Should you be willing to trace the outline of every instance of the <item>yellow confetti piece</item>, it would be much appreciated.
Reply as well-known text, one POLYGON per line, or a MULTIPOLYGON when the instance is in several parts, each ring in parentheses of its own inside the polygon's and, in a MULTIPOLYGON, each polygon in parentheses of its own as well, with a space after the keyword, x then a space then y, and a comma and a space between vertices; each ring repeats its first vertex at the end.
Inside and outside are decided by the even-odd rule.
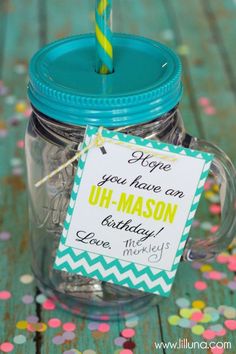
POLYGON ((202 323, 207 323, 212 321, 212 317, 209 313, 205 313, 203 316, 203 318, 199 321, 202 323))
POLYGON ((181 55, 188 55, 190 51, 189 52, 189 48, 188 46, 183 44, 184 45, 181 45, 177 47, 177 52, 181 55))
POLYGON ((205 302, 204 302, 201 300, 196 300, 192 302, 192 306, 193 308, 202 309, 206 306, 205 302))
POLYGON ((200 269, 201 272, 208 272, 214 269, 213 268, 212 266, 208 264, 205 264, 201 266, 200 269))
POLYGON ((205 194, 205 198, 209 200, 213 197, 214 197, 215 194, 211 191, 206 191, 205 194))
POLYGON ((219 185, 215 184, 212 186, 212 190, 215 192, 219 192, 219 185))
POLYGON ((197 335, 201 335, 205 330, 206 329, 202 326, 200 325, 196 325, 191 328, 192 333, 193 333, 197 335))
POLYGON ((168 319, 169 324, 174 325, 178 325, 179 321, 180 321, 180 317, 176 315, 171 315, 173 316, 169 316, 168 319))
POLYGON ((19 321, 16 323, 16 327, 19 329, 26 329, 28 324, 28 322, 26 321, 19 321))
POLYGON ((38 323, 38 327, 36 329, 37 332, 43 332, 47 330, 47 325, 46 324, 41 322, 42 323, 38 323))
POLYGON ((15 107, 16 112, 21 113, 22 113, 26 110, 27 106, 25 102, 18 102, 15 107))
POLYGON ((180 311, 180 315, 184 318, 190 318, 192 314, 192 309, 184 308, 183 307, 180 311))

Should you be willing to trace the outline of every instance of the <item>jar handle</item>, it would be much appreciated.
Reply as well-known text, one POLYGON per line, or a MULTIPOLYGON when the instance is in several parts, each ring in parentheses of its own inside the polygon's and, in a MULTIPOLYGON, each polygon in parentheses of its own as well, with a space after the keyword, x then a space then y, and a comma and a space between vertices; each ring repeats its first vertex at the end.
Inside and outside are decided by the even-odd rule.
POLYGON ((183 259, 189 261, 205 261, 213 258, 230 244, 236 232, 236 172, 234 167, 228 156, 217 146, 204 140, 197 138, 190 138, 189 148, 208 152, 214 154, 214 159, 211 165, 210 171, 216 180, 216 184, 219 184, 221 211, 221 223, 217 231, 211 236, 203 240, 196 240, 189 238, 184 251, 183 259))

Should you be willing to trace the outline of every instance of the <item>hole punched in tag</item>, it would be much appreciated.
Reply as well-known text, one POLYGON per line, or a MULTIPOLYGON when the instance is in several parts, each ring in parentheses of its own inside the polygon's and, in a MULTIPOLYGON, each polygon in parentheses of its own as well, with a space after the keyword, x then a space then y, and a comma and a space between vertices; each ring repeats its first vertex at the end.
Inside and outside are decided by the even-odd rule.
POLYGON ((103 155, 107 154, 107 152, 104 146, 103 146, 101 147, 100 148, 100 149, 103 155))

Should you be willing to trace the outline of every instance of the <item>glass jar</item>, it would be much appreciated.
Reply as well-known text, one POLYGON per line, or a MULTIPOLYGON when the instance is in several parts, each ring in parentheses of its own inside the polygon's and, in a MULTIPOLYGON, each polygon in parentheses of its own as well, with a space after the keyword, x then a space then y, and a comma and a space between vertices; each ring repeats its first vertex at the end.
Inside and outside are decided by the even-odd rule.
POLYGON ((90 35, 73 37, 55 42, 43 48, 33 57, 30 66, 29 96, 32 104, 33 112, 26 133, 26 154, 28 179, 31 246, 32 252, 32 268, 40 289, 58 302, 64 308, 86 317, 101 319, 101 315, 106 313, 111 319, 143 311, 150 305, 158 302, 162 298, 158 296, 54 269, 53 266, 61 235, 76 171, 77 162, 71 164, 37 188, 34 184, 74 156, 83 140, 86 125, 103 126, 129 134, 213 153, 215 157, 211 167, 211 172, 220 188, 221 194, 221 226, 214 235, 203 240, 188 239, 182 259, 203 261, 213 257, 227 246, 233 238, 235 230, 235 198, 236 194, 235 171, 230 161, 222 151, 210 143, 190 136, 185 130, 178 106, 182 92, 181 77, 181 65, 178 56, 162 44, 139 37, 124 35, 115 35, 114 44, 116 61, 114 73, 107 76, 96 74, 95 66, 94 38, 90 35))

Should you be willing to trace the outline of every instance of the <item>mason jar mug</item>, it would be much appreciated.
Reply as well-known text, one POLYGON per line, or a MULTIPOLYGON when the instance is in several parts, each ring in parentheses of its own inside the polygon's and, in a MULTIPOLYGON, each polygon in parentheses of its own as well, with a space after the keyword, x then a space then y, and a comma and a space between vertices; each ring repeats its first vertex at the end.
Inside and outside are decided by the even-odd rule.
POLYGON ((219 186, 221 203, 221 225, 216 233, 202 240, 190 236, 186 244, 182 259, 186 261, 204 261, 212 258, 224 249, 232 240, 235 230, 235 170, 225 153, 209 142, 193 137, 186 132, 179 109, 179 103, 182 95, 181 72, 181 63, 176 54, 164 45, 141 37, 117 34, 114 38, 115 71, 109 75, 98 74, 95 69, 95 38, 91 35, 75 36, 54 42, 39 50, 31 60, 30 67, 28 93, 32 106, 32 113, 26 133, 26 153, 28 180, 32 269, 40 289, 59 303, 62 307, 80 315, 96 319, 105 313, 112 318, 144 311, 147 307, 160 301, 161 297, 151 294, 79 275, 57 270, 53 268, 73 185, 77 164, 77 160, 49 179, 38 188, 35 184, 74 156, 83 140, 86 126, 100 126, 128 134, 213 153, 214 157, 210 172, 219 186))

